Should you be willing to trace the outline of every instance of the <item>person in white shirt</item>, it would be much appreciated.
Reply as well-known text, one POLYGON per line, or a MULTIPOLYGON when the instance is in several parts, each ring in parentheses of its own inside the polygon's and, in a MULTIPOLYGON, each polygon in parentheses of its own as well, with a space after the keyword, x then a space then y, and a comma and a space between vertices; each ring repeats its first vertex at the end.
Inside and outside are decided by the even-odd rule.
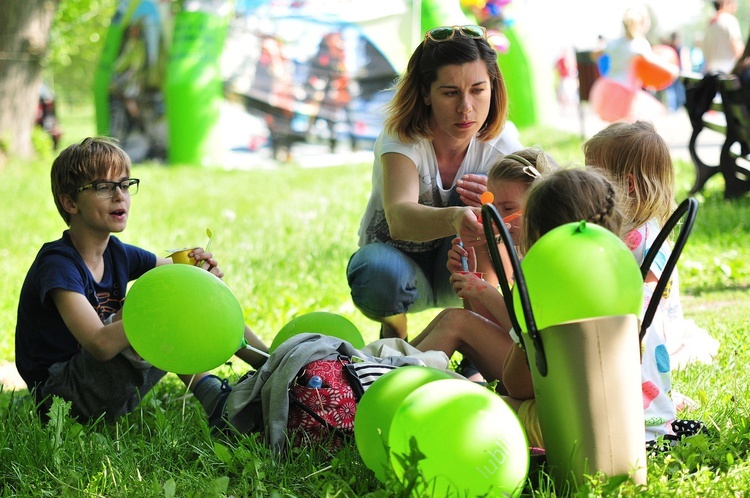
POLYGON ((730 73, 736 62, 742 53, 744 48, 739 22, 734 14, 737 9, 736 0, 717 0, 713 2, 717 11, 715 16, 710 20, 705 34, 703 46, 705 61, 705 72, 715 72, 730 73))
MULTIPOLYGON (((351 257, 346 271, 354 305, 367 317, 381 324, 381 337, 407 337, 406 313, 435 307, 461 304, 450 286, 446 262, 452 239, 458 235, 469 248, 483 246, 485 242, 481 220, 481 196, 486 190, 486 175, 491 165, 504 155, 522 148, 514 128, 506 125, 508 98, 495 51, 486 39, 486 30, 480 26, 451 26, 431 29, 412 55, 388 107, 384 130, 375 142, 371 194, 360 228, 360 249, 351 257)), ((489 281, 497 282, 488 254, 480 255, 478 268, 489 281)))

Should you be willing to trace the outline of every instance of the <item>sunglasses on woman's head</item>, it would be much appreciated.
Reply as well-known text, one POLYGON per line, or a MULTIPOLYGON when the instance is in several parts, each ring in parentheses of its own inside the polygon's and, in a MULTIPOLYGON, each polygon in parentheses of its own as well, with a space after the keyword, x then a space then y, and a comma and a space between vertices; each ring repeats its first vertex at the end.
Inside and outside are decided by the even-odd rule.
POLYGON ((486 30, 484 27, 476 25, 466 25, 462 26, 444 26, 434 28, 426 32, 425 37, 426 41, 428 39, 434 42, 441 42, 448 41, 454 38, 457 31, 464 37, 475 39, 486 38, 486 30))

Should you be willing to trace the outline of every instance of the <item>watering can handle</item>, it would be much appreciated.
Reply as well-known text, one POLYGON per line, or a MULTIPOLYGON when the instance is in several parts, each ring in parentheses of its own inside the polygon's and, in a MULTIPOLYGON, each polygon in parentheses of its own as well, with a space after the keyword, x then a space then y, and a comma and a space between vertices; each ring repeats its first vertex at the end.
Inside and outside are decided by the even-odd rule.
POLYGON ((641 267, 642 276, 645 281, 651 266, 661 247, 680 220, 684 216, 685 220, 681 228, 670 257, 669 257, 655 288, 653 295, 642 321, 639 339, 642 341, 648 327, 650 326, 667 285, 692 229, 695 220, 699 202, 694 198, 686 198, 677 208, 667 221, 648 250, 641 267))
POLYGON ((547 364, 543 346, 533 315, 525 281, 511 236, 506 226, 494 205, 490 203, 482 206, 482 222, 492 264, 498 277, 503 296, 512 326, 518 333, 519 337, 522 337, 520 326, 515 312, 511 289, 507 281, 503 276, 505 272, 497 246, 493 229, 493 223, 499 230, 501 239, 508 253, 513 271, 515 284, 518 289, 523 315, 525 319, 529 335, 534 343, 536 354, 536 365, 542 377, 547 375, 547 364))

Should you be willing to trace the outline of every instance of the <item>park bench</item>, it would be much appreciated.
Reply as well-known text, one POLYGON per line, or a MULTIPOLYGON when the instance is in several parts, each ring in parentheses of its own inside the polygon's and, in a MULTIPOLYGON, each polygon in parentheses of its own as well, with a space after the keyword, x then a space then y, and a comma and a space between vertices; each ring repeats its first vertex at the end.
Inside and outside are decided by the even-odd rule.
POLYGON ((724 198, 731 199, 739 197, 750 190, 750 88, 743 88, 736 76, 713 73, 705 75, 689 73, 681 76, 686 92, 686 107, 693 129, 689 144, 689 151, 696 170, 696 179, 690 191, 690 196, 700 192, 711 177, 720 172, 725 182, 724 198), (705 128, 723 134, 725 138, 721 150, 718 164, 708 164, 699 157, 697 150, 698 136, 705 128))

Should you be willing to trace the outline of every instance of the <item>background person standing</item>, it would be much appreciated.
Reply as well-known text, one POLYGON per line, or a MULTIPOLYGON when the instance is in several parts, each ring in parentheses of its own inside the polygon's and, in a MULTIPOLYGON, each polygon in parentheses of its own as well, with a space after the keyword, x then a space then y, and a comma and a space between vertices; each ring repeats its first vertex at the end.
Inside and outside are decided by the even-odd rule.
POLYGON ((705 60, 705 73, 717 71, 729 74, 744 49, 744 45, 738 20, 734 15, 737 9, 737 0, 717 0, 713 2, 717 12, 709 22, 704 38, 703 49, 705 60))

